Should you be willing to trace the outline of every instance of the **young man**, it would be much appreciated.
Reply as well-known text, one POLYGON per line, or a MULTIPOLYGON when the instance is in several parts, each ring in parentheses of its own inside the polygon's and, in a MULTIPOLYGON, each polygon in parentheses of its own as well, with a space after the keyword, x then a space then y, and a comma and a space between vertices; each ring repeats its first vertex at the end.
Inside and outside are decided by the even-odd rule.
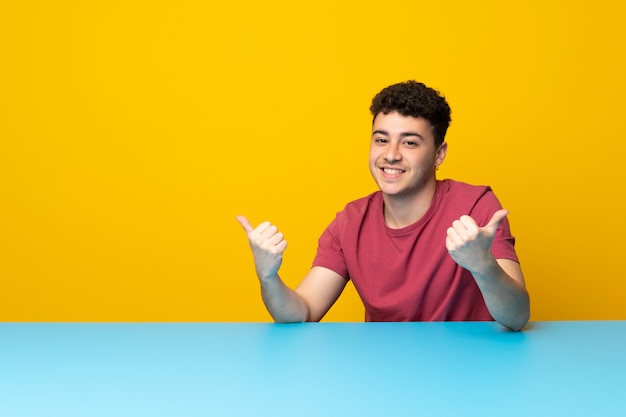
POLYGON ((265 305, 276 322, 319 321, 338 298, 350 278, 365 305, 366 321, 463 321, 494 320, 513 330, 522 330, 529 318, 529 300, 506 214, 490 187, 469 185, 451 180, 436 180, 436 171, 445 159, 448 147, 444 139, 451 119, 449 104, 438 92, 418 82, 409 81, 388 86, 375 96, 370 107, 373 119, 369 164, 371 173, 379 188, 377 192, 347 204, 320 237, 317 254, 311 269, 295 290, 286 286, 278 274, 287 242, 275 226, 266 221, 254 228, 244 216, 237 217, 248 236, 265 305))

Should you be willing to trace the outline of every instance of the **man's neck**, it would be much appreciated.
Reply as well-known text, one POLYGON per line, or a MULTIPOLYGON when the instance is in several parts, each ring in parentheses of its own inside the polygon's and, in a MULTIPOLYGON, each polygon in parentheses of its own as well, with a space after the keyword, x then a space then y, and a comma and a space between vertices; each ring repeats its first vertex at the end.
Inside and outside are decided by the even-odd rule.
POLYGON ((385 224, 389 227, 395 229, 406 227, 416 222, 427 212, 431 205, 437 186, 436 181, 427 185, 418 193, 412 195, 392 196, 383 194, 384 208, 383 206, 385 224))

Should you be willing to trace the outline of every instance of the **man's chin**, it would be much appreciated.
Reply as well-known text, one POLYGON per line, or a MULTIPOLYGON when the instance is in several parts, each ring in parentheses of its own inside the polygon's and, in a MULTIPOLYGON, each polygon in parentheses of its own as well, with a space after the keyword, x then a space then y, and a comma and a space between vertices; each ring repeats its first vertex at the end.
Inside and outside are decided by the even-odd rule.
POLYGON ((403 189, 387 187, 379 187, 379 188, 383 195, 387 196, 391 198, 400 198, 405 197, 407 193, 403 189))

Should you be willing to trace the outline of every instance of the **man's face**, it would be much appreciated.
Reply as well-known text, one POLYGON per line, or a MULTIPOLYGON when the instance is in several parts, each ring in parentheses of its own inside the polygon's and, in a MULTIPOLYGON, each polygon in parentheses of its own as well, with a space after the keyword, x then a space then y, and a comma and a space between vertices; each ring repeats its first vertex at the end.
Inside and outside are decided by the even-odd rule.
POLYGON ((435 167, 443 162, 447 147, 445 142, 437 149, 434 143, 433 126, 425 119, 420 117, 404 116, 396 112, 387 114, 379 113, 374 119, 370 149, 369 163, 371 172, 380 189, 385 195, 406 197, 418 194, 428 182, 435 181, 435 167))

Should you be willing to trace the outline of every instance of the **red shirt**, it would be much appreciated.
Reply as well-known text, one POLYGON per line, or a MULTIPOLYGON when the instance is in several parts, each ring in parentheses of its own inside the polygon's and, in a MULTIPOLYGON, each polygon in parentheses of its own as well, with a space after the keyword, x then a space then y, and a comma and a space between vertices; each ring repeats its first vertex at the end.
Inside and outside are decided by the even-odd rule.
MULTIPOLYGON (((487 225, 493 214, 502 207, 489 186, 475 186, 451 180, 437 181, 437 188, 430 208, 416 223, 400 229, 393 229, 386 226, 384 221, 382 192, 378 191, 368 196, 349 203, 335 218, 320 237, 317 252, 313 265, 330 269, 347 279, 351 279, 364 304, 366 312, 366 321, 469 321, 492 320, 479 289, 471 273, 457 264, 448 253, 445 244, 448 227, 463 215, 468 214, 481 226, 487 225)), ((515 239, 510 232, 508 221, 506 217, 500 224, 492 245, 492 253, 496 259, 504 258, 519 262, 514 247, 515 239)))

